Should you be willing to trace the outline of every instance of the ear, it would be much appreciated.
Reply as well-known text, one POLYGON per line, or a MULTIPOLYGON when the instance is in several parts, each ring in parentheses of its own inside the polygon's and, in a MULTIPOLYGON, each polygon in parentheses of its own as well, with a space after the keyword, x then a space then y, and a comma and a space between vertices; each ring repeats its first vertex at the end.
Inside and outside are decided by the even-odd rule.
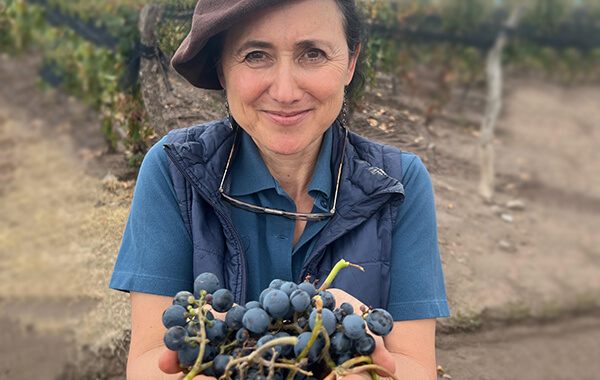
POLYGON ((347 78, 346 86, 349 85, 353 77, 356 67, 361 48, 361 43, 358 43, 355 48, 354 56, 350 58, 348 70, 347 75, 348 80, 347 78))

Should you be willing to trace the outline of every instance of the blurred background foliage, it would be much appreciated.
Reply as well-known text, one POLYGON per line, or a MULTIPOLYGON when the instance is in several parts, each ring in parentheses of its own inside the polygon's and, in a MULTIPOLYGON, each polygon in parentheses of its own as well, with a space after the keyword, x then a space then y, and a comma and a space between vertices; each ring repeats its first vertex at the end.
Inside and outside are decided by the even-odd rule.
MULTIPOLYGON (((508 16, 518 6, 523 7, 523 15, 516 30, 508 31, 510 39, 503 56, 505 69, 521 73, 541 76, 566 83, 598 81, 600 77, 600 0, 357 0, 368 20, 369 38, 363 49, 369 87, 374 88, 379 74, 391 78, 392 94, 404 93, 422 98, 426 106, 425 112, 426 120, 442 110, 457 88, 464 89, 463 94, 476 87, 485 85, 485 62, 487 50, 491 47, 508 16)), ((138 76, 140 51, 138 21, 141 8, 148 2, 164 4, 165 8, 159 24, 159 48, 166 57, 170 57, 189 30, 196 0, 45 0, 0 0, 0 50, 15 55, 36 51, 43 56, 40 85, 57 87, 84 100, 100 112, 104 135, 114 145, 121 144, 128 153, 131 165, 139 165, 153 134, 142 101, 138 76)))

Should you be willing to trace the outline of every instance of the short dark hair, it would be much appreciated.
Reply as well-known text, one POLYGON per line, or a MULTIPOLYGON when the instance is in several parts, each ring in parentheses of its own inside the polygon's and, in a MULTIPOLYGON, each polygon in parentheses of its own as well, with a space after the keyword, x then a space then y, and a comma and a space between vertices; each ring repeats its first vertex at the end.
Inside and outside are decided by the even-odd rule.
MULTIPOLYGON (((334 0, 342 12, 343 20, 343 24, 349 51, 350 58, 355 57, 357 45, 366 40, 367 30, 364 14, 360 10, 356 4, 356 0, 334 0)), ((365 59, 366 55, 363 49, 363 54, 360 55, 357 62, 353 78, 346 90, 347 101, 352 105, 357 101, 363 89, 366 82, 365 65, 365 59)))

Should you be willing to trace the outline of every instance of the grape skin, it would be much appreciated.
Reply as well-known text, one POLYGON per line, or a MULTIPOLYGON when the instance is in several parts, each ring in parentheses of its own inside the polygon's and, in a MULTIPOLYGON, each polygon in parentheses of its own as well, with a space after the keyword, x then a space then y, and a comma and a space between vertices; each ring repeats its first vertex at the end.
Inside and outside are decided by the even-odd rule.
POLYGON ((388 335, 391 331, 393 327, 393 319, 390 313, 384 309, 378 308, 374 308, 368 315, 366 320, 369 328, 371 332, 379 336, 383 336, 388 335))
POLYGON ((184 307, 187 311, 188 306, 194 306, 189 302, 190 298, 190 297, 194 297, 192 293, 188 291, 179 291, 174 297, 173 301, 173 305, 180 305, 184 307))
POLYGON ((281 286, 281 290, 286 293, 287 296, 289 297, 294 290, 298 289, 298 285, 293 282, 286 282, 281 286))
POLYGON ((352 340, 348 337, 346 335, 342 330, 338 330, 331 336, 330 341, 330 348, 333 353, 340 355, 351 350, 353 344, 352 340))
POLYGON ((165 345, 169 350, 176 351, 183 349, 186 343, 184 339, 188 337, 188 332, 184 327, 180 326, 174 326, 169 328, 165 334, 163 339, 165 345))
POLYGON ((343 320, 342 324, 345 331, 344 332, 349 338, 355 340, 363 337, 366 333, 364 320, 359 316, 355 314, 347 315, 343 320))
POLYGON ((212 326, 206 325, 206 335, 209 340, 213 343, 217 345, 224 341, 227 336, 227 324, 221 320, 215 318, 212 322, 212 326))
POLYGON ((297 286, 299 287, 298 288, 306 292, 310 297, 311 298, 315 296, 316 292, 316 288, 311 283, 307 282, 303 282, 297 286))
POLYGON ((267 330, 270 322, 270 318, 265 310, 258 308, 254 308, 247 311, 244 315, 243 320, 243 324, 246 329, 256 334, 264 334, 267 330))
POLYGON ((321 298, 323 302, 323 308, 326 308, 332 311, 335 309, 336 302, 335 298, 333 294, 327 291, 322 291, 317 294, 321 297, 321 298))
POLYGON ((197 276, 194 282, 194 294, 198 297, 200 297, 200 294, 203 290, 207 292, 207 294, 212 294, 220 288, 220 284, 219 280, 217 276, 209 272, 205 272, 197 276))
POLYGON ((180 305, 171 305, 163 312, 162 319, 163 324, 167 329, 174 326, 185 326, 186 320, 185 314, 187 313, 186 309, 180 305))
POLYGON ((233 330, 238 330, 243 326, 242 322, 243 316, 246 312, 246 308, 244 306, 236 305, 231 308, 227 313, 225 319, 227 326, 233 330))
POLYGON ((227 312, 232 307, 234 299, 233 298, 233 294, 227 289, 219 289, 213 293, 213 297, 212 304, 213 309, 218 312, 227 312))
POLYGON ((288 312, 290 308, 290 302, 289 298, 287 294, 281 290, 271 290, 266 294, 262 303, 266 312, 274 318, 281 318, 285 316, 288 312))
POLYGON ((355 342, 355 349, 358 354, 363 355, 370 355, 374 352, 376 344, 374 339, 371 335, 365 334, 364 336, 356 341, 355 342))
MULTIPOLYGON (((336 328, 336 319, 332 311, 328 309, 322 309, 322 324, 325 329, 330 336, 335 332, 336 328)), ((309 325, 312 331, 316 322, 317 309, 316 309, 311 312, 309 320, 309 325)))
POLYGON ((291 293, 290 297, 290 302, 294 310, 298 312, 302 312, 306 310, 310 306, 311 300, 310 296, 304 291, 300 289, 296 289, 291 293))

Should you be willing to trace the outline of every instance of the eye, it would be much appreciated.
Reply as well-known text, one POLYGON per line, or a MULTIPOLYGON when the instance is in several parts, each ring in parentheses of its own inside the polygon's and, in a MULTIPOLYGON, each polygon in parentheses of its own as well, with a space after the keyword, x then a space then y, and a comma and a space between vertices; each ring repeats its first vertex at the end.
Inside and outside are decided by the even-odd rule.
POLYGON ((253 63, 262 61, 266 59, 266 55, 264 52, 258 51, 253 51, 246 55, 245 60, 248 62, 253 63))
POLYGON ((304 55, 307 60, 312 62, 319 61, 327 57, 325 54, 322 50, 318 49, 310 49, 304 55))

